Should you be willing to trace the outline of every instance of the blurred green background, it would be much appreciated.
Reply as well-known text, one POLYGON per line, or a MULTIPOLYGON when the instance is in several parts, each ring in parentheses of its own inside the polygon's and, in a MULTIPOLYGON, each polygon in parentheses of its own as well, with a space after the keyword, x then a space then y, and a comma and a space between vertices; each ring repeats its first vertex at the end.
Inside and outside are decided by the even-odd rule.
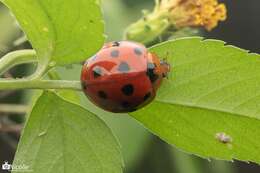
MULTIPOLYGON (((175 148, 170 146, 153 135, 140 124, 127 115, 116 115, 105 112, 95 107, 81 93, 81 103, 89 109, 99 115, 112 129, 121 144, 122 152, 125 162, 125 173, 249 173, 260 173, 260 166, 252 163, 245 163, 237 161, 229 162, 203 159, 196 156, 187 154, 175 148)), ((209 33, 202 31, 201 34, 208 38, 215 38, 223 40, 231 44, 256 52, 260 52, 260 36, 259 29, 260 21, 258 18, 260 14, 259 6, 260 2, 256 0, 248 1, 238 0, 233 2, 229 1, 225 1, 228 8, 228 20, 218 26, 218 28, 209 33)), ((142 16, 141 9, 152 9, 154 4, 154 0, 103 0, 102 4, 105 19, 107 39, 108 41, 115 40, 121 40, 125 28, 142 16)), ((4 112, 0 109, 0 165, 6 161, 12 162, 20 134, 21 123, 24 119, 23 114, 15 114, 4 112)), ((19 39, 24 36, 10 13, 2 4, 0 10, 0 55, 2 56, 10 51, 18 49, 30 48, 30 44, 19 39)), ((0 91, 0 100, 2 104, 10 103, 17 104, 28 105, 30 96, 33 95, 33 91, 0 91)), ((71 67, 61 67, 57 69, 60 75, 65 79, 70 79, 79 80, 79 76, 81 68, 79 64, 71 67)), ((16 77, 23 76, 30 73, 35 67, 31 65, 22 65, 13 69, 9 72, 5 74, 5 77, 16 77)))

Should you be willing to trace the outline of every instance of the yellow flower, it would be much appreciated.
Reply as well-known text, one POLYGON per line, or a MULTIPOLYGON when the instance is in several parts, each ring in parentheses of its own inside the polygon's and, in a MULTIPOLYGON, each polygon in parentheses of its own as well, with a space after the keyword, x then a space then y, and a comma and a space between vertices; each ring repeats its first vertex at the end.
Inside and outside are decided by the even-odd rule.
POLYGON ((208 30, 211 30, 216 27, 219 21, 223 21, 226 19, 226 15, 227 11, 225 5, 222 3, 218 3, 218 1, 216 0, 158 0, 156 1, 157 5, 156 4, 157 8, 155 8, 155 11, 168 11, 169 13, 169 18, 172 24, 173 23, 177 28, 188 27, 200 27, 200 26, 204 27, 208 30))
POLYGON ((145 12, 143 17, 136 22, 132 24, 126 29, 125 34, 125 39, 141 42, 145 44, 149 44, 156 40, 166 39, 178 31, 192 27, 203 27, 209 31, 216 27, 220 21, 224 21, 226 19, 227 13, 226 7, 223 3, 219 3, 218 0, 156 0, 156 4, 154 10, 151 12, 145 12))

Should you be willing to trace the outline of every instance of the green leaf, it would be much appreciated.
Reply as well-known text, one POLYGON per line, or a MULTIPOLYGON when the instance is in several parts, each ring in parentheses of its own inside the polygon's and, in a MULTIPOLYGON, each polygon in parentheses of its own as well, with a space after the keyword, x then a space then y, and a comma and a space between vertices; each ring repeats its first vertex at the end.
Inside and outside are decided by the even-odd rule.
POLYGON ((0 0, 9 7, 15 16, 32 45, 37 52, 39 59, 43 62, 51 60, 53 65, 64 65, 79 62, 89 57, 93 54, 103 45, 104 39, 104 34, 103 36, 104 29, 101 11, 99 6, 96 0, 82 0, 78 1, 60 0, 0 0))
POLYGON ((79 94, 75 91, 71 90, 58 90, 56 91, 57 95, 58 95, 63 98, 63 99, 73 103, 81 105, 80 104, 80 98, 79 94))
POLYGON ((44 92, 42 96, 37 101, 28 119, 19 144, 14 163, 16 165, 21 165, 23 164, 30 167, 26 170, 30 170, 34 173, 62 173, 66 172, 75 173, 98 173, 102 172, 111 173, 122 173, 122 162, 120 150, 117 142, 110 130, 98 117, 79 106, 68 102, 59 97, 52 92, 44 92))
POLYGON ((203 157, 229 160, 236 159, 247 161, 260 162, 260 56, 255 54, 250 54, 246 51, 232 46, 225 46, 223 41, 211 40, 204 40, 196 37, 192 38, 181 39, 164 43, 151 48, 151 52, 156 52, 161 58, 166 57, 171 65, 171 70, 168 81, 166 78, 161 87, 156 99, 153 103, 141 110, 130 114, 142 123, 153 132, 169 143, 174 145, 183 150, 203 157), (228 138, 227 144, 215 136, 219 133, 225 133, 228 138))

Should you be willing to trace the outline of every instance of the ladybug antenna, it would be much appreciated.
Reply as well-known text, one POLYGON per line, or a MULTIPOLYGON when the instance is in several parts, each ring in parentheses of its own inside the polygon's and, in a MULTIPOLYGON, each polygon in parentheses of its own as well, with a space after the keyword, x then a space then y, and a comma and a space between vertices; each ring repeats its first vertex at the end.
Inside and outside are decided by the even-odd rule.
POLYGON ((169 51, 166 51, 166 55, 163 60, 167 62, 169 58, 169 51))

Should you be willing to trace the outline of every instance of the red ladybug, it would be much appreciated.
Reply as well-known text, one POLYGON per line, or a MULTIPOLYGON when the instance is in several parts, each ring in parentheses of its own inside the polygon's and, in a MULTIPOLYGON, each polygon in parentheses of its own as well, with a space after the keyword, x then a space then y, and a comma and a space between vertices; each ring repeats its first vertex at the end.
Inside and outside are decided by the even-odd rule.
POLYGON ((168 63, 158 58, 155 54, 149 53, 147 49, 142 45, 138 43, 126 41, 122 41, 120 42, 113 42, 105 44, 103 48, 94 56, 86 61, 82 68, 81 79, 83 89, 88 98, 96 105, 108 111, 117 113, 122 112, 132 112, 150 103, 154 98, 163 78, 166 77, 170 69, 170 67, 168 63))

